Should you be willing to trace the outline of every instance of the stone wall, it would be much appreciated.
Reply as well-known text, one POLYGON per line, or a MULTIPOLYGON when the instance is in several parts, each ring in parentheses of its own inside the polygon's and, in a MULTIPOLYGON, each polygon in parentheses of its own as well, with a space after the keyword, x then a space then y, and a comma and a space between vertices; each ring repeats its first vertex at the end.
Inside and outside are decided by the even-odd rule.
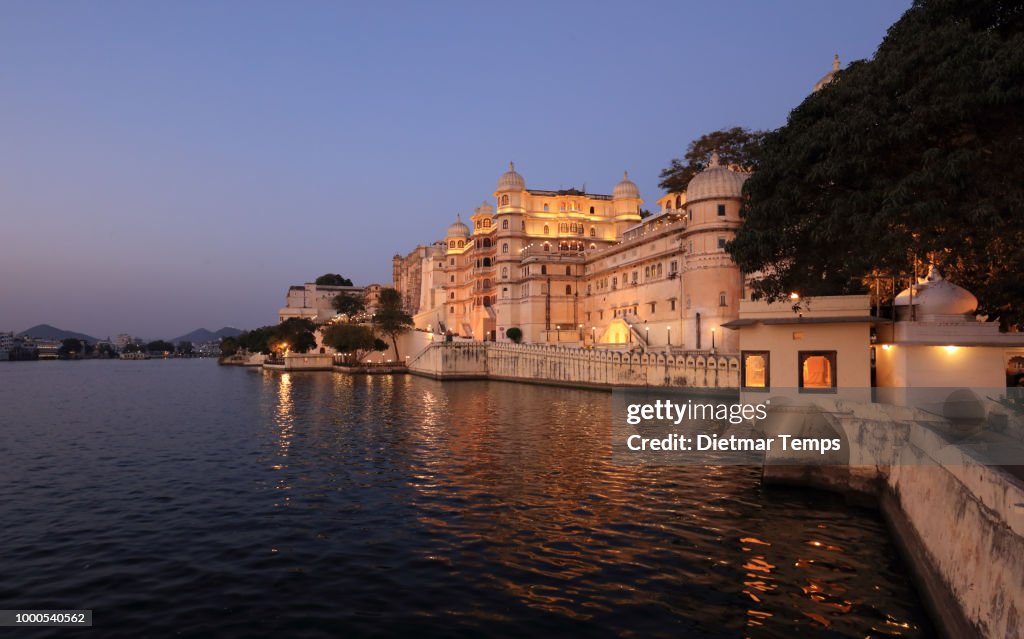
POLYGON ((482 378, 580 386, 626 386, 689 387, 705 389, 736 390, 739 383, 739 359, 734 355, 713 355, 707 352, 696 352, 667 354, 614 351, 534 344, 474 343, 434 343, 412 358, 409 365, 411 372, 441 379, 482 378))
POLYGON ((956 445, 956 431, 941 417, 905 407, 823 400, 812 406, 788 406, 779 411, 773 407, 774 428, 801 436, 818 435, 824 427, 843 439, 850 465, 815 465, 815 459, 769 459, 764 471, 764 483, 807 485, 868 497, 878 503, 915 575, 920 590, 943 637, 1024 638, 1024 483, 999 467, 986 466, 956 445))

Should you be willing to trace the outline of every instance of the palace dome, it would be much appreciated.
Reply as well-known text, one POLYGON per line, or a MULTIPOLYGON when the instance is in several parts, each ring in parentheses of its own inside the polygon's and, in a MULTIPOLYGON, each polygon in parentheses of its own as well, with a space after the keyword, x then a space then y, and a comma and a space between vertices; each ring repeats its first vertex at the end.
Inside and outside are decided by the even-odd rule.
POLYGON ((613 194, 613 199, 640 199, 640 194, 637 185, 629 179, 628 171, 624 171, 624 178, 614 187, 613 194))
POLYGON ((526 189, 524 178, 519 173, 515 171, 514 163, 510 161, 508 170, 499 178, 497 191, 521 191, 526 189))
POLYGON ((835 75, 840 69, 840 60, 838 54, 836 54, 833 61, 831 71, 827 73, 815 84, 812 92, 817 92, 832 81, 835 75))
POLYGON ((470 237, 470 230, 468 226, 461 221, 461 216, 457 214, 457 220, 447 228, 447 237, 470 237))
MULTIPOLYGON (((963 318, 973 315, 978 305, 977 298, 967 290, 944 279, 938 268, 932 265, 926 278, 919 280, 913 291, 913 304, 916 308, 917 319, 925 319, 937 316, 955 316, 963 318)), ((911 300, 911 292, 909 288, 898 294, 894 303, 897 307, 909 307, 911 300)), ((909 315, 909 310, 900 315, 909 315)))
POLYGON ((748 178, 750 174, 734 171, 720 164, 719 157, 716 151, 712 156, 707 167, 691 179, 686 189, 686 202, 692 202, 706 199, 741 198, 743 184, 748 178))
POLYGON ((491 204, 485 201, 475 210, 475 215, 482 215, 489 216, 493 214, 494 210, 491 204))

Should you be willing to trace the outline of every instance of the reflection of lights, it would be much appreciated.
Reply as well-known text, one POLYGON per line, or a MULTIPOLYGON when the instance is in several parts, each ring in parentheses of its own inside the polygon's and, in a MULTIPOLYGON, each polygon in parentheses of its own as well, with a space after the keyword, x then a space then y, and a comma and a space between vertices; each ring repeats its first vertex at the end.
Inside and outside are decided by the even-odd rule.
POLYGON ((947 353, 955 353, 958 349, 958 347, 953 345, 948 345, 943 348, 945 349, 947 353))
POLYGON ((883 344, 882 347, 883 350, 889 350, 891 349, 891 345, 889 344, 883 344))

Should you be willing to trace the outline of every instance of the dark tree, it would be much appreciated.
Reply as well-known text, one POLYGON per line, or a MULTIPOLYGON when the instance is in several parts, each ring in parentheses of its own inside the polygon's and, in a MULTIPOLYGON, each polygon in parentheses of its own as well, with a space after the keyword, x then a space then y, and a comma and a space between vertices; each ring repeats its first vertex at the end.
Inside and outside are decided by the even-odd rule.
POLYGON ((353 286, 352 280, 335 273, 328 273, 319 277, 315 280, 315 284, 329 286, 353 286))
POLYGON ((377 331, 391 339, 395 352, 396 360, 400 359, 397 344, 397 336, 406 332, 413 326, 412 317, 404 310, 401 295, 393 288, 385 288, 381 290, 378 308, 373 320, 374 325, 377 331))
POLYGON ((66 338, 62 340, 61 345, 58 350, 58 356, 63 358, 80 357, 84 354, 84 346, 82 341, 76 338, 66 338))
POLYGON ((175 350, 175 346, 170 342, 163 340, 156 340, 146 344, 146 349, 150 352, 172 352, 175 350))
POLYGON ((1008 325, 1021 325, 1024 286, 1024 161, 1024 13, 1019 4, 974 0, 918 0, 891 28, 872 60, 855 62, 792 111, 786 125, 764 137, 756 171, 745 186, 744 225, 728 248, 742 271, 764 273, 751 292, 756 296, 779 300, 794 290, 806 295, 864 292, 866 277, 874 273, 903 276, 901 287, 930 260, 941 264, 946 276, 977 294, 981 312, 1008 325))
POLYGON ((344 315, 350 319, 357 315, 365 310, 365 303, 362 296, 348 293, 340 293, 332 299, 332 306, 337 313, 344 315))
POLYGON ((176 352, 182 355, 189 356, 193 354, 194 350, 193 344, 189 341, 182 341, 177 344, 176 348, 176 352))
POLYGON ((238 339, 234 337, 223 337, 220 342, 220 354, 225 357, 234 355, 239 351, 241 347, 238 339))
POLYGON ((116 350, 111 344, 107 343, 102 343, 97 346, 97 356, 103 358, 116 358, 117 354, 116 350))
POLYGON ((761 143, 766 133, 762 131, 753 131, 740 127, 732 128, 708 133, 693 141, 689 145, 683 159, 673 159, 669 167, 661 171, 659 186, 671 193, 683 192, 693 177, 707 166, 713 152, 717 152, 723 165, 732 166, 751 172, 756 166, 761 143))
POLYGON ((517 327, 511 327, 506 330, 506 337, 516 344, 520 343, 522 339, 523 335, 522 330, 517 327))
POLYGON ((334 324, 323 330, 323 343, 341 353, 345 354, 350 362, 358 363, 365 353, 374 349, 376 340, 373 331, 370 327, 356 324, 334 324))
POLYGON ((283 348, 295 353, 305 353, 316 347, 316 340, 314 334, 316 330, 316 324, 309 319, 292 317, 285 320, 272 329, 272 335, 269 339, 269 345, 272 350, 283 348))
POLYGON ((248 331, 244 331, 237 337, 239 348, 251 353, 271 354, 270 341, 274 335, 275 327, 266 326, 248 331))

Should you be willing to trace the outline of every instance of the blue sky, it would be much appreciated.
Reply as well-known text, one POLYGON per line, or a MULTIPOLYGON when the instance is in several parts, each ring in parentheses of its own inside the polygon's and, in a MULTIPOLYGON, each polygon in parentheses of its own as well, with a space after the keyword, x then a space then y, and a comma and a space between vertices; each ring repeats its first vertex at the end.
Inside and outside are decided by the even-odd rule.
POLYGON ((391 256, 439 238, 458 211, 465 216, 491 193, 510 159, 533 188, 581 187, 608 194, 626 168, 649 203, 658 197, 658 172, 700 134, 732 125, 775 129, 830 67, 832 54, 848 61, 870 57, 909 2, 459 2, 24 2, 8 0, 0 5, 0 330, 18 330, 43 322, 100 336, 125 332, 151 337, 172 337, 201 326, 247 328, 274 322, 288 285, 337 271, 361 283, 391 281, 391 256))

